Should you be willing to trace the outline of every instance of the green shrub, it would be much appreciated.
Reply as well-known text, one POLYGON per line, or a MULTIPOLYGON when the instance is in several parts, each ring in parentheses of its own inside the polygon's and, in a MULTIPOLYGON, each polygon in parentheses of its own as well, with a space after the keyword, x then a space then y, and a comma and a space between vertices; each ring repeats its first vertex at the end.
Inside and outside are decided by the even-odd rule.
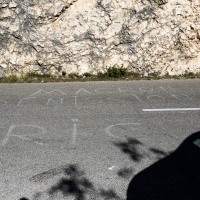
POLYGON ((19 78, 15 75, 10 75, 6 77, 5 76, 5 80, 4 78, 5 82, 11 83, 15 83, 19 82, 19 78))
POLYGON ((29 78, 34 78, 41 77, 41 75, 36 72, 30 72, 26 74, 26 77, 29 78))
POLYGON ((72 79, 79 78, 83 77, 81 76, 77 73, 71 73, 67 75, 69 76, 68 77, 72 79))
POLYGON ((183 76, 186 78, 195 78, 195 74, 193 72, 189 72, 187 70, 183 76))
POLYGON ((109 67, 106 72, 98 72, 97 74, 97 78, 118 78, 131 77, 129 76, 134 77, 142 77, 139 74, 128 71, 128 69, 123 67, 123 64, 121 67, 117 65, 112 66, 114 67, 109 67))
POLYGON ((92 73, 86 72, 82 74, 84 75, 82 76, 87 77, 93 77, 94 75, 92 73))
POLYGON ((40 74, 36 72, 29 72, 31 73, 27 73, 23 78, 23 82, 30 82, 28 83, 33 82, 49 82, 53 80, 53 76, 52 75, 48 73, 44 74, 40 74))
POLYGON ((104 72, 98 72, 97 74, 97 78, 108 78, 108 73, 106 72, 102 73, 104 72))
POLYGON ((123 67, 123 66, 120 67, 116 65, 107 69, 107 73, 108 77, 113 78, 118 78, 123 77, 127 75, 128 75, 128 69, 123 67))
POLYGON ((132 77, 133 78, 139 78, 143 77, 143 75, 139 73, 133 72, 128 72, 128 76, 132 77))
POLYGON ((149 77, 157 78, 161 75, 160 74, 159 72, 153 72, 148 74, 149 77))

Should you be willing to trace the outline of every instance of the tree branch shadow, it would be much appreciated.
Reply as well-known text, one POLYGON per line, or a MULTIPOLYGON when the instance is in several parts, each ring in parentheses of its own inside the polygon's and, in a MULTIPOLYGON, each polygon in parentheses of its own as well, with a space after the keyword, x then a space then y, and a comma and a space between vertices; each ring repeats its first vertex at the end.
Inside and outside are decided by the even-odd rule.
POLYGON ((122 178, 126 179, 130 178, 133 174, 134 173, 134 169, 129 167, 125 167, 125 168, 120 169, 117 171, 117 175, 122 178))
POLYGON ((138 151, 140 145, 142 145, 142 144, 139 140, 131 138, 128 138, 127 141, 123 142, 118 142, 114 143, 114 145, 120 148, 122 152, 123 152, 129 156, 133 161, 139 162, 143 157, 143 156, 139 151, 139 149, 138 151))
MULTIPOLYGON (((146 153, 142 152, 141 149, 142 148, 147 148, 142 142, 135 138, 130 138, 130 137, 125 141, 121 142, 115 142, 114 145, 120 148, 120 149, 124 154, 128 155, 131 160, 138 163, 140 162, 147 156, 146 153)), ((122 178, 127 179, 131 177, 134 173, 134 168, 130 167, 124 167, 126 168, 122 168, 117 171, 117 175, 122 178)), ((152 155, 156 156, 157 161, 158 160, 170 154, 168 153, 170 152, 166 152, 160 149, 153 147, 149 147, 147 151, 152 155)))
POLYGON ((94 189, 94 187, 92 183, 89 179, 84 176, 85 175, 84 172, 79 169, 78 166, 74 165, 69 165, 67 169, 66 167, 65 173, 66 177, 61 179, 56 185, 52 186, 48 193, 51 196, 59 192, 60 192, 64 195, 62 196, 74 196, 75 200, 85 200, 85 197, 86 195, 89 191, 94 189))
MULTIPOLYGON (((114 190, 109 188, 107 189, 102 189, 104 188, 97 189, 90 179, 86 176, 84 171, 80 169, 81 168, 77 165, 73 164, 70 164, 65 168, 64 172, 64 176, 55 184, 50 187, 50 188, 45 194, 52 198, 57 199, 57 195, 61 193, 63 197, 67 199, 72 198, 75 200, 89 200, 93 199, 110 200, 123 200, 114 190)), ((33 200, 42 200, 43 198, 42 192, 38 192, 34 194, 33 200)), ((23 197, 19 200, 31 200, 25 197, 23 197)), ((41 173, 44 174, 45 176, 45 173, 41 173)))

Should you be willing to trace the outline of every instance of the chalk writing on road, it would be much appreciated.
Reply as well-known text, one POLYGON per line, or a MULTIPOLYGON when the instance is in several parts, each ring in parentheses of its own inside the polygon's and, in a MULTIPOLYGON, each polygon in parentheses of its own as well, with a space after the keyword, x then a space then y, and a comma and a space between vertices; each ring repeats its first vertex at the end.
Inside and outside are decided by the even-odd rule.
POLYGON ((0 100, 0 106, 3 106, 7 104, 8 102, 4 100, 0 100))
POLYGON ((65 99, 61 98, 57 101, 50 98, 49 97, 47 104, 45 105, 56 105, 57 102, 58 105, 62 105, 64 100, 65 99))
POLYGON ((54 90, 49 92, 44 90, 38 90, 38 91, 30 95, 30 96, 34 96, 40 94, 48 94, 59 93, 63 95, 67 95, 65 93, 59 90, 54 90))
MULTIPOLYGON (((165 100, 169 102, 169 100, 174 101, 172 100, 179 101, 190 101, 194 99, 190 95, 189 91, 183 92, 185 91, 176 90, 168 86, 161 86, 153 88, 146 87, 128 88, 97 88, 92 90, 84 89, 86 88, 81 88, 74 92, 69 94, 60 90, 44 91, 46 90, 39 90, 19 100, 17 104, 18 106, 29 105, 57 106, 61 106, 69 104, 74 104, 75 108, 84 104, 86 100, 87 105, 96 98, 103 98, 101 103, 110 100, 114 99, 115 101, 119 100, 119 101, 124 99, 124 102, 128 97, 128 100, 133 102, 144 103, 165 101, 165 100), (116 96, 117 94, 121 94, 120 96, 116 96)), ((8 104, 8 102, 4 100, 0 100, 0 106, 8 104)))
POLYGON ((78 119, 72 119, 73 124, 74 122, 73 127, 72 140, 72 145, 75 145, 76 144, 77 132, 77 125, 78 119))
POLYGON ((25 129, 30 128, 38 129, 39 130, 41 134, 45 134, 47 132, 46 129, 43 128, 39 126, 31 125, 11 125, 5 137, 4 138, 2 143, 1 146, 5 146, 8 142, 11 137, 13 137, 23 140, 32 142, 39 145, 43 145, 43 143, 38 141, 35 141, 27 135, 22 135, 18 133, 15 133, 17 128, 22 128, 20 129, 27 128, 25 129))
POLYGON ((53 90, 48 92, 44 90, 39 90, 35 92, 27 97, 25 97, 19 100, 18 104, 17 104, 18 106, 22 105, 31 104, 37 104, 37 101, 41 103, 43 105, 51 106, 56 105, 62 105, 64 101, 64 97, 67 95, 65 93, 59 90, 53 90))
MULTIPOLYGON (((40 145, 44 145, 44 143, 40 141, 43 139, 38 140, 34 139, 34 134, 40 135, 40 137, 41 139, 44 135, 46 139, 44 140, 48 140, 45 135, 47 132, 48 131, 44 128, 40 126, 32 125, 14 125, 14 124, 10 126, 7 133, 4 138, 1 145, 2 147, 6 146, 6 145, 12 137, 17 138, 21 140, 27 141, 40 145), (34 131, 34 132, 35 133, 30 135, 30 133, 34 131), (29 134, 29 130, 31 130, 31 131, 29 134)), ((112 129, 117 127, 126 127, 131 126, 131 130, 137 129, 140 124, 141 123, 117 123, 119 124, 110 125, 106 128, 105 129, 105 133, 109 136, 123 140, 126 139, 126 136, 120 136, 115 133, 112 132, 112 129)), ((73 123, 72 134, 72 145, 75 145, 76 143, 78 131, 77 130, 77 123, 80 121, 77 119, 71 119, 72 123, 73 123)))
POLYGON ((121 140, 127 139, 125 137, 121 137, 117 135, 111 131, 114 127, 122 126, 126 126, 124 127, 129 126, 131 125, 131 129, 133 130, 137 128, 139 128, 137 127, 141 124, 139 123, 119 123, 121 124, 116 124, 108 126, 105 130, 106 134, 112 137, 117 138, 121 140))
MULTIPOLYGON (((39 134, 42 138, 42 134, 44 136, 47 132, 48 131, 44 128, 40 126, 32 125, 14 125, 14 124, 10 126, 8 131, 4 138, 2 143, 1 145, 2 147, 6 146, 6 145, 11 137, 13 137, 17 138, 21 140, 28 141, 39 145, 43 145, 45 144, 40 141, 38 141, 32 137, 34 137, 34 134, 33 134, 31 138, 29 133, 28 135, 28 131, 31 129, 34 130, 34 133, 39 134), (22 134, 24 132, 27 134, 22 134), (37 130, 37 131, 35 130, 36 128, 37 130)), ((77 122, 80 120, 76 119, 72 119, 73 124, 72 137, 72 145, 74 145, 76 144, 77 134, 77 122)), ((45 137, 45 140, 47 140, 49 139, 45 137)))
POLYGON ((151 95, 147 96, 148 101, 149 100, 151 100, 154 101, 152 100, 157 101, 163 101, 165 98, 161 96, 157 95, 151 95))
POLYGON ((76 92, 75 93, 76 96, 80 94, 80 93, 85 94, 89 94, 93 93, 83 88, 80 89, 76 92))
POLYGON ((77 104, 77 100, 78 96, 77 95, 72 97, 74 97, 74 103, 75 107, 79 106, 77 104))

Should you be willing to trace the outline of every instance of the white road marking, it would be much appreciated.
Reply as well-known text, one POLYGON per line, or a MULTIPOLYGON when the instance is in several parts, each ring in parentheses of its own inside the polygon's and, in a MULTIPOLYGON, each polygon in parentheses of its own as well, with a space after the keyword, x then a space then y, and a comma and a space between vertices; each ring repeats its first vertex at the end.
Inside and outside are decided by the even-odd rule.
POLYGON ((145 112, 160 112, 175 111, 196 111, 200 110, 200 108, 162 108, 158 109, 141 109, 145 112))

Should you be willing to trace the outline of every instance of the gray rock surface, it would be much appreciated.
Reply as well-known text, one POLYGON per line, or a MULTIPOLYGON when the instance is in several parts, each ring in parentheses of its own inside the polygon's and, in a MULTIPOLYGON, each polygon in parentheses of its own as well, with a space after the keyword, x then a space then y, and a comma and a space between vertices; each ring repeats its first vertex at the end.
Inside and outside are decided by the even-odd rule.
POLYGON ((35 71, 43 73, 50 72, 53 74, 58 74, 65 70, 67 73, 76 72, 81 73, 102 71, 117 64, 127 67, 134 71, 146 73, 157 72, 173 74, 183 74, 185 71, 200 72, 200 0, 0 0, 0 77, 8 74, 23 73, 35 71))

